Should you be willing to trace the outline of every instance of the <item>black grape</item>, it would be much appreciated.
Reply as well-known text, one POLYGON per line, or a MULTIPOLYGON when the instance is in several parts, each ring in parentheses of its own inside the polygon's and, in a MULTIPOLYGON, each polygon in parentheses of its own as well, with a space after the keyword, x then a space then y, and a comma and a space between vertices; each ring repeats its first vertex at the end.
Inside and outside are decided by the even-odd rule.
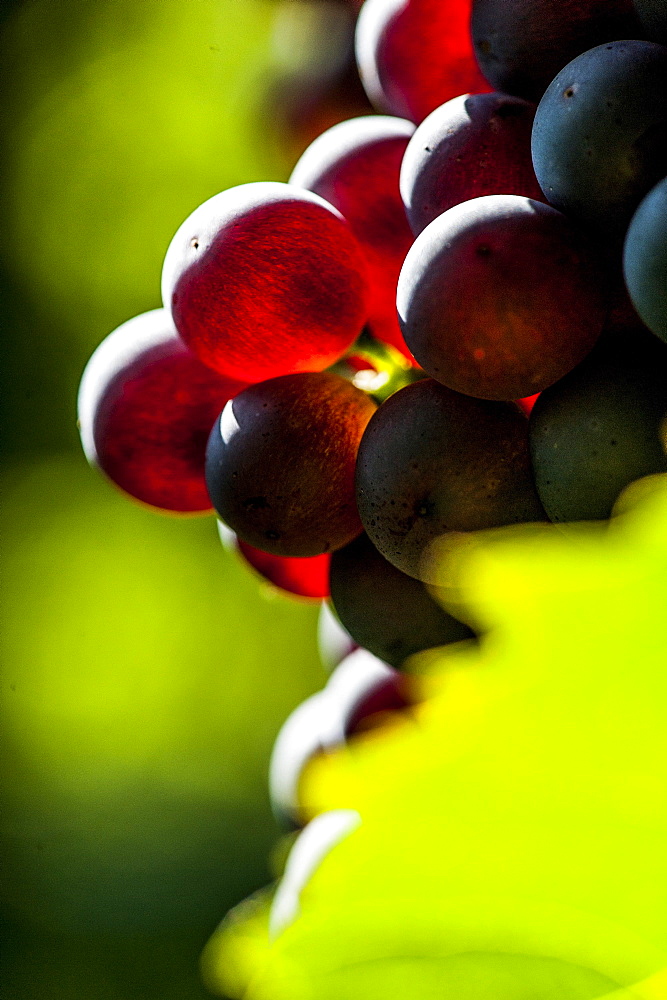
POLYGON ((626 236, 623 262, 626 285, 634 306, 643 322, 658 336, 667 342, 667 177, 649 192, 640 204, 631 222, 626 236))
POLYGON ((532 153, 537 178, 550 203, 581 223, 617 239, 621 238, 638 203, 657 181, 667 174, 667 48, 652 42, 625 40, 595 47, 572 60, 551 82, 538 107, 533 128, 532 153))
POLYGON ((558 522, 608 518, 619 494, 631 481, 648 474, 667 471, 667 460, 660 443, 660 427, 667 412, 667 347, 649 333, 640 328, 605 335, 587 359, 559 382, 542 393, 535 404, 530 419, 530 444, 536 484, 544 507, 552 520, 558 522))
POLYGON ((486 78, 499 90, 537 101, 558 71, 576 56, 596 45, 613 39, 641 37, 638 17, 632 8, 631 0, 473 0, 471 26, 477 60, 486 78))
POLYGON ((332 555, 330 574, 331 598, 335 611, 344 627, 359 644, 379 658, 397 668, 410 656, 423 650, 469 638, 473 635, 468 627, 449 615, 431 595, 424 584, 396 568, 379 553, 366 534, 364 534, 332 555))

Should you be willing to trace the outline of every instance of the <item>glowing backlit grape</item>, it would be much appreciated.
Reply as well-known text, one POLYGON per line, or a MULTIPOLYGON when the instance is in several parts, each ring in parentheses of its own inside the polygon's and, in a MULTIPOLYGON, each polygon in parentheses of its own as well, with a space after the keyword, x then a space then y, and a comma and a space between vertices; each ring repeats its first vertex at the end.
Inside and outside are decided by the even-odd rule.
POLYGON ((296 165, 290 179, 291 183, 315 192, 337 208, 345 218, 364 251, 367 260, 370 290, 368 326, 375 337, 396 347, 411 358, 400 331, 395 308, 395 288, 401 266, 413 240, 399 192, 399 175, 404 152, 415 127, 412 122, 394 117, 369 115, 342 122, 320 135, 306 150, 296 165))
POLYGON ((162 298, 184 340, 207 365, 230 376, 252 382, 292 372, 322 370, 336 361, 358 336, 367 318, 367 283, 365 257, 350 229, 338 211, 311 192, 281 183, 259 182, 233 187, 204 202, 180 227, 167 250, 162 276, 162 298))
POLYGON ((462 93, 484 91, 490 89, 478 67, 473 51, 470 29, 471 0, 365 0, 357 23, 356 42, 357 60, 362 81, 371 101, 379 109, 420 123, 437 106, 462 93))
POLYGON ((212 423, 222 406, 246 386, 208 369, 186 346, 178 335, 168 312, 160 309, 136 316, 120 326, 101 343, 90 359, 82 377, 78 404, 80 432, 85 453, 91 463, 100 467, 113 482, 136 499, 161 509, 177 512, 208 512, 213 508, 206 489, 204 466, 206 444, 212 423))

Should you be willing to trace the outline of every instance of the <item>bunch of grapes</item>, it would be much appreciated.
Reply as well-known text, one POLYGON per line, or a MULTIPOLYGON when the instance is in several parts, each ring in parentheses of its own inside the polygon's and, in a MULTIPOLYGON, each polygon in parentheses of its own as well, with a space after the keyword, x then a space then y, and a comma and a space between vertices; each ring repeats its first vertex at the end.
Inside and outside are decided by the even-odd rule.
POLYGON ((341 742, 380 713, 408 709, 413 696, 401 671, 408 657, 423 650, 475 637, 472 628, 443 610, 438 542, 448 535, 522 522, 607 519, 620 490, 639 476, 667 470, 664 441, 667 406, 667 46, 667 7, 640 0, 365 0, 356 25, 357 61, 365 92, 379 112, 338 123, 316 138, 301 156, 288 183, 247 183, 211 197, 184 221, 167 249, 162 276, 163 307, 129 320, 102 342, 84 371, 78 415, 86 455, 136 500, 168 512, 218 512, 223 533, 253 567, 279 587, 302 597, 332 600, 342 660, 323 692, 300 707, 279 736, 272 765, 272 793, 278 813, 299 824, 298 779, 305 761, 318 750, 341 742))

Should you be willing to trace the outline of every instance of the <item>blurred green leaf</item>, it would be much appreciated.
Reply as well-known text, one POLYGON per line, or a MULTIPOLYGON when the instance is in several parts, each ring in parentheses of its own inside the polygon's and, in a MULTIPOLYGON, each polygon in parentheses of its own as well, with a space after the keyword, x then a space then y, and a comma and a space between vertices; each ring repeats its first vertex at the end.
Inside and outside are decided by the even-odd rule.
POLYGON ((272 940, 255 915, 252 947, 237 920, 223 927, 207 949, 209 977, 218 988, 250 1000, 379 1000, 390 994, 420 1000, 449 996, 464 1000, 661 1000, 667 995, 667 596, 667 477, 658 476, 633 485, 606 533, 596 525, 563 535, 555 526, 518 527, 471 537, 460 554, 456 584, 479 618, 493 624, 479 651, 474 646, 446 647, 421 661, 429 697, 408 720, 360 738, 346 750, 314 762, 305 777, 304 801, 312 815, 335 809, 357 810, 363 822, 330 851, 298 893, 297 917, 272 940))

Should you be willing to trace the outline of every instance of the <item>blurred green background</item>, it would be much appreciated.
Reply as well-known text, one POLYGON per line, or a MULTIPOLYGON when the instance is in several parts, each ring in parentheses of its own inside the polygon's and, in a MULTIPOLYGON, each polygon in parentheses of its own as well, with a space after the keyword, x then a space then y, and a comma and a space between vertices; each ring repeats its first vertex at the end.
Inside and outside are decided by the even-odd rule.
POLYGON ((313 14, 265 0, 26 0, 2 5, 0 22, 3 83, 2 281, 3 649, 0 718, 2 752, 3 950, 0 990, 4 1000, 119 1000, 204 997, 197 964, 202 946, 227 909, 271 878, 266 861, 277 833, 268 805, 266 772, 272 741, 290 709, 325 681, 314 642, 317 607, 279 597, 219 546, 214 518, 171 519, 134 506, 84 463, 75 424, 76 390, 86 360, 105 335, 132 315, 158 306, 161 262, 172 233, 195 206, 226 186, 258 179, 286 179, 302 139, 282 134, 268 95, 297 94, 318 56, 307 43, 313 14))

